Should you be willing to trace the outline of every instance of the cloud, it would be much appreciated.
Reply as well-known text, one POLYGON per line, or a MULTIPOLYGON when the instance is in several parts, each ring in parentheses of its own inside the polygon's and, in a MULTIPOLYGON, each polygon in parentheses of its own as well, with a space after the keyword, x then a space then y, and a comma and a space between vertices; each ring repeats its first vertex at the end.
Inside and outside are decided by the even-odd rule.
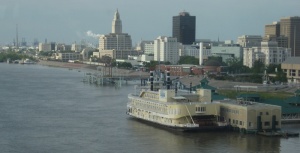
POLYGON ((100 34, 96 34, 94 33, 90 30, 86 32, 87 36, 92 37, 98 39, 100 36, 100 34))

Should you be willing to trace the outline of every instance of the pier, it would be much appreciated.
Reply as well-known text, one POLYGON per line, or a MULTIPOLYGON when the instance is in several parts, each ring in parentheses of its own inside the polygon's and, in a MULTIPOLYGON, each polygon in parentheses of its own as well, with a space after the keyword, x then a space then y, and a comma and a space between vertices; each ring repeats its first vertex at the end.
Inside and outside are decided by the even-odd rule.
POLYGON ((99 67, 101 66, 97 67, 97 71, 94 73, 84 73, 84 75, 83 82, 98 85, 114 85, 117 87, 121 87, 123 83, 124 84, 143 84, 148 78, 148 73, 147 76, 143 73, 143 76, 142 73, 130 73, 130 71, 126 70, 122 70, 117 68, 107 67, 99 67))

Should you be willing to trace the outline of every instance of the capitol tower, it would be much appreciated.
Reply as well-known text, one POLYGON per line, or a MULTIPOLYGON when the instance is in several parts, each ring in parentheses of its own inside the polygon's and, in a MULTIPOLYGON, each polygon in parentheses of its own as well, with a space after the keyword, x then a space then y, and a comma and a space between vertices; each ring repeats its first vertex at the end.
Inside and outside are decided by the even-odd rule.
POLYGON ((130 55, 134 55, 138 54, 132 51, 132 47, 132 43, 131 36, 126 33, 122 33, 122 22, 120 16, 119 11, 117 10, 114 15, 114 17, 112 23, 112 33, 110 33, 106 35, 101 35, 99 39, 99 53, 98 55, 94 54, 92 55, 100 57, 101 58, 104 56, 108 56, 112 58, 113 59, 127 59, 129 54, 130 55))
POLYGON ((114 18, 112 22, 112 33, 121 34, 122 32, 122 22, 120 18, 120 16, 118 10, 115 12, 114 18))

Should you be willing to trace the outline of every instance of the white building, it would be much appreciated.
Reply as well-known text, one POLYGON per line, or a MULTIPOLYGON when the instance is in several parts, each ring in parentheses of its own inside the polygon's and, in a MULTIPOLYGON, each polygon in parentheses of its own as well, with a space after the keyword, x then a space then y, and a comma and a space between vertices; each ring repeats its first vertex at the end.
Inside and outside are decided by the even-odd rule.
POLYGON ((154 60, 156 61, 160 61, 167 62, 167 61, 173 64, 177 64, 177 63, 179 60, 179 51, 178 47, 179 43, 177 42, 177 38, 163 36, 159 36, 155 41, 154 39, 154 60))
POLYGON ((152 40, 153 41, 149 40, 142 40, 137 44, 136 49, 136 50, 141 51, 143 51, 145 54, 145 49, 146 45, 150 45, 151 46, 152 44, 152 53, 148 53, 151 54, 153 54, 153 45, 154 41, 152 40))
POLYGON ((55 46, 55 51, 71 51, 71 46, 69 45, 67 45, 63 43, 56 43, 55 46))
POLYGON ((49 43, 39 43, 39 51, 51 51, 51 44, 49 43))
POLYGON ((251 68, 256 60, 258 60, 262 61, 265 65, 276 64, 280 64, 285 61, 288 57, 291 57, 291 49, 289 48, 278 47, 278 46, 277 42, 271 41, 269 42, 261 42, 261 46, 260 47, 244 48, 244 54, 243 61, 243 65, 247 66, 251 68))
POLYGON ((236 58, 240 60, 244 59, 243 58, 243 48, 238 44, 234 44, 233 41, 229 40, 226 40, 225 43, 220 44, 216 44, 212 43, 211 50, 211 54, 214 56, 218 56, 222 57, 222 61, 225 62, 230 58, 236 58))
POLYGON ((55 53, 54 55, 56 60, 59 60, 64 62, 68 62, 70 60, 74 61, 75 60, 82 60, 82 55, 79 53, 55 53))
POLYGON ((245 35, 238 37, 237 44, 238 44, 242 47, 248 48, 251 47, 259 47, 261 43, 262 39, 262 36, 258 35, 245 35))
POLYGON ((144 55, 140 55, 140 61, 143 62, 148 62, 149 64, 149 62, 154 60, 154 56, 151 56, 143 54, 144 55))
POLYGON ((92 52, 96 49, 89 47, 85 48, 81 51, 80 55, 81 53, 82 56, 82 60, 89 60, 90 56, 89 58, 89 52, 92 52))
POLYGON ((200 50, 199 57, 199 65, 202 65, 205 59, 206 61, 210 55, 211 57, 211 48, 210 44, 205 44, 207 43, 200 42, 199 46, 200 50))
POLYGON ((150 54, 154 54, 154 41, 147 43, 144 44, 144 54, 149 55, 150 54))
MULTIPOLYGON (((132 65, 140 65, 142 66, 144 62, 151 63, 149 62, 154 60, 154 56, 150 56, 145 54, 141 54, 143 55, 131 56, 132 55, 128 56, 128 60, 122 60, 124 61, 131 61, 132 65), (133 61, 135 62, 132 62, 133 61), (136 64, 137 63, 139 64, 136 64)), ((119 61, 121 61, 120 59, 116 59, 119 61)))
POLYGON ((132 43, 131 36, 126 33, 122 33, 122 23, 118 10, 115 13, 114 18, 112 22, 112 33, 111 33, 107 35, 101 35, 99 39, 99 49, 100 57, 105 56, 101 54, 103 53, 107 54, 107 52, 111 52, 110 56, 111 55, 123 55, 120 57, 111 57, 114 58, 114 59, 117 58, 127 59, 128 57, 124 53, 130 53, 132 50, 132 43), (112 53, 112 52, 116 52, 117 53, 112 53), (122 52, 122 53, 118 53, 118 52, 122 52))
POLYGON ((82 49, 82 45, 74 43, 71 45, 71 51, 79 52, 82 51, 83 47, 82 49))
POLYGON ((199 44, 195 45, 180 45, 179 54, 181 56, 193 56, 197 58, 199 58, 199 54, 200 50, 199 48, 199 44))

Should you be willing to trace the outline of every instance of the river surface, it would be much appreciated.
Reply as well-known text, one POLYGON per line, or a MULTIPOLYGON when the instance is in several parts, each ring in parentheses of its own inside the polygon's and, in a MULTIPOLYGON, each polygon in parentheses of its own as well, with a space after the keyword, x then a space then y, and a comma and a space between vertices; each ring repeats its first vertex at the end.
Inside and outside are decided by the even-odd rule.
MULTIPOLYGON (((173 132, 136 121, 125 114, 128 93, 134 92, 133 85, 124 85, 118 89, 113 86, 98 86, 86 84, 82 82, 84 75, 84 70, 79 71, 38 65, 24 65, 0 63, 0 153, 82 153, 114 153, 118 152, 131 153, 169 153, 222 152, 234 153, 249 152, 281 152, 296 153, 300 152, 300 142, 299 138, 273 138, 254 135, 245 135, 235 132, 209 132, 189 133, 173 132)), ((283 125, 283 130, 287 130, 293 132, 300 132, 300 124, 294 124, 292 125, 283 125)))

